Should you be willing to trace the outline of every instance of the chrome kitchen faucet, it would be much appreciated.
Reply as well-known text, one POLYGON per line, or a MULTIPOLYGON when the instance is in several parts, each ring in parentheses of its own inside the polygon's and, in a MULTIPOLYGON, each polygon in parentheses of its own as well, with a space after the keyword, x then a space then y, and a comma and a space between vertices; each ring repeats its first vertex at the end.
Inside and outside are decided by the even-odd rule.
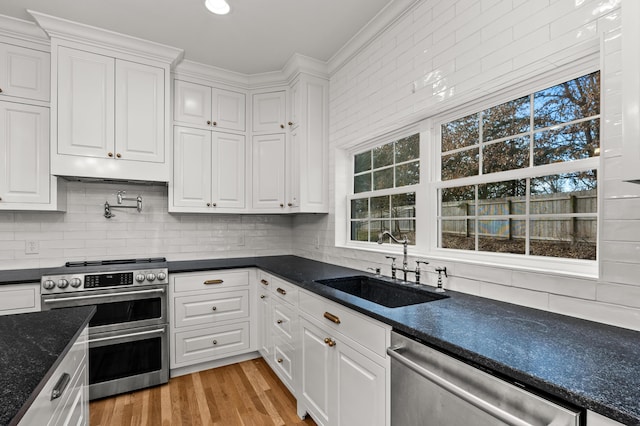
MULTIPOLYGON (((407 272, 413 272, 416 277, 416 284, 420 284, 420 263, 428 264, 428 262, 420 260, 416 261, 416 266, 415 270, 410 270, 408 267, 408 245, 409 241, 407 237, 403 235, 403 240, 399 240, 394 236, 388 230, 379 234, 377 243, 382 244, 385 236, 387 236, 395 242, 399 244, 403 244, 403 259, 401 271, 403 271, 403 279, 406 283, 407 279, 407 272)), ((392 278, 395 279, 396 277, 396 272, 398 269, 395 264, 395 257, 387 256, 386 257, 392 260, 392 278)))

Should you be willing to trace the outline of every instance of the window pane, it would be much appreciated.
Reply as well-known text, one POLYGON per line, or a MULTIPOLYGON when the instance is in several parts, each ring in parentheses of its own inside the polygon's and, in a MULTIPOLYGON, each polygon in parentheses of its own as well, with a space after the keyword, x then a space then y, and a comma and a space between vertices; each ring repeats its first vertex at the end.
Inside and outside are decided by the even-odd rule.
POLYGON ((371 230, 370 237, 369 241, 373 242, 377 242, 379 234, 385 231, 390 230, 391 226, 389 220, 371 220, 371 230))
POLYGON ((552 175, 531 179, 531 191, 530 214, 560 214, 583 213, 597 213, 597 173, 594 169, 589 171, 552 175))
POLYGON ((538 256, 557 257, 592 260, 596 260, 596 243, 595 239, 597 223, 595 218, 587 218, 563 217, 561 218, 548 218, 534 219, 530 220, 530 233, 531 237, 530 248, 530 254, 538 256))
POLYGON ((526 180, 514 180, 478 185, 478 215, 482 216, 491 215, 501 215, 520 214, 525 213, 526 207, 526 201, 525 197, 526 191, 526 180))
MULTIPOLYGON (((401 240, 405 237, 409 240, 409 245, 415 245, 415 219, 402 219, 398 220, 391 220, 391 231, 393 235, 397 238, 401 240)), ((389 239, 390 244, 395 242, 389 239)))
POLYGON ((525 136, 520 138, 509 140, 488 145, 483 146, 483 173, 486 174, 510 170, 525 168, 529 166, 529 154, 530 150, 529 141, 529 136, 525 136))
POLYGON ((476 148, 448 155, 443 155, 441 159, 441 172, 442 180, 449 180, 458 178, 478 175, 479 169, 479 152, 478 148, 476 148))
POLYGON ((419 158, 419 134, 415 134, 406 138, 401 139, 396 142, 396 163, 407 161, 419 158))
POLYGON ((364 221, 351 221, 351 240, 356 241, 368 241, 368 222, 364 221))
POLYGON ((368 199, 356 199, 351 201, 351 219, 358 218, 369 218, 369 206, 368 199))
POLYGON ((365 173, 365 174, 354 177, 354 193, 366 192, 371 190, 371 173, 365 173))
POLYGON ((399 194, 391 196, 391 209, 393 218, 400 218, 415 217, 415 193, 409 193, 405 194, 399 194))
POLYGON ((595 72, 538 92, 534 94, 534 121, 536 129, 550 126, 596 115, 600 113, 600 72, 595 72))
POLYGON ((381 197, 371 197, 371 218, 386 218, 390 217, 390 196, 383 196, 381 197))
POLYGON ((445 152, 459 148, 475 145, 479 143, 479 124, 478 113, 476 113, 460 119, 446 123, 441 126, 442 137, 441 138, 441 151, 445 152))
POLYGON ((373 162, 373 167, 374 169, 394 164, 393 163, 394 159, 393 143, 388 143, 372 150, 373 162))
POLYGON ((374 184, 373 190, 377 190, 389 188, 393 188, 393 168, 386 168, 388 169, 378 170, 373 172, 373 176, 374 184))
POLYGON ((521 98, 501 104, 483 111, 483 140, 486 141, 494 140, 518 134, 529 131, 530 125, 530 97, 526 96, 521 98))
POLYGON ((441 237, 440 247, 446 248, 475 251, 474 220, 453 220, 447 219, 440 221, 441 237))
POLYGON ((599 155, 599 119, 592 120, 565 126, 555 129, 548 130, 535 134, 534 151, 534 159, 535 165, 541 165, 587 158, 599 155))
POLYGON ((479 250, 498 253, 525 254, 526 242, 525 238, 515 238, 514 233, 518 233, 511 219, 503 220, 478 220, 479 238, 479 250))
POLYGON ((355 174, 366 171, 371 170, 371 150, 363 153, 354 155, 354 172, 355 174))
POLYGON ((399 165, 395 167, 396 175, 396 187, 400 187, 410 185, 419 184, 419 162, 406 163, 408 164, 399 165))
POLYGON ((475 186, 464 186, 462 187, 447 188, 440 190, 441 211, 440 215, 443 217, 456 216, 468 216, 475 215, 475 186))

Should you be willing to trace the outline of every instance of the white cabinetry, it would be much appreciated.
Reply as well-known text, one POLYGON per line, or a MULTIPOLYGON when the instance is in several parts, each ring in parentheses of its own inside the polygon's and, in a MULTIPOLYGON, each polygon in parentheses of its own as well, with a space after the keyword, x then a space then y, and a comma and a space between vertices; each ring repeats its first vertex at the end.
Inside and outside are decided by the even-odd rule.
POLYGON ((286 112, 286 91, 277 91, 265 93, 257 93, 253 94, 252 125, 252 129, 254 133, 274 133, 283 132, 285 128, 286 112))
POLYGON ((299 297, 301 317, 301 373, 298 406, 298 414, 310 413, 316 422, 323 425, 389 425, 390 418, 388 390, 390 375, 390 364, 385 352, 390 340, 390 327, 306 291, 300 291, 299 297))
POLYGON ((0 43, 0 99, 9 100, 13 99, 18 101, 27 99, 48 102, 50 95, 50 53, 10 44, 0 43))
POLYGON ((87 331, 86 327, 73 344, 67 355, 63 358, 48 382, 44 386, 42 390, 37 396, 28 410, 18 424, 26 426, 36 425, 65 426, 89 425, 88 385, 87 340, 87 331))
POLYGON ((282 212, 285 207, 286 145, 286 137, 284 133, 277 134, 259 135, 253 137, 252 146, 252 151, 253 165, 252 169, 253 181, 252 189, 253 197, 253 202, 252 206, 254 210, 261 210, 282 212))
POLYGON ((246 128, 246 97, 244 93, 212 87, 180 80, 174 80, 174 92, 175 96, 174 113, 174 122, 193 125, 203 128, 213 128, 240 132, 244 132, 246 128))
POLYGON ((622 110, 623 152, 623 163, 622 176, 624 180, 640 183, 640 170, 638 166, 640 162, 640 58, 638 54, 640 47, 640 2, 628 1, 623 4, 622 12, 622 110))
POLYGON ((587 420, 586 422, 587 426, 623 426, 623 424, 616 421, 603 416, 594 412, 587 410, 587 420))
POLYGON ((181 50, 34 12, 30 12, 51 38, 52 80, 51 171, 54 175, 169 182, 171 173, 170 160, 170 65, 182 55, 181 50))
POLYGON ((245 198, 246 148, 244 135, 219 132, 212 132, 208 130, 176 126, 174 130, 174 171, 170 191, 171 197, 170 212, 200 212, 221 211, 228 212, 239 211, 245 208, 245 198))
POLYGON ((295 397, 298 393, 299 360, 297 355, 299 348, 298 301, 298 287, 273 275, 259 271, 259 297, 258 304, 264 308, 259 308, 259 317, 265 324, 258 324, 261 336, 260 345, 260 353, 274 371, 295 397))
POLYGON ((254 272, 244 269, 239 270, 199 272, 176 274, 171 277, 170 292, 171 314, 170 326, 171 330, 171 341, 170 366, 174 369, 250 352, 251 348, 251 312, 250 305, 251 295, 250 277, 254 272))
POLYGON ((40 282, 31 284, 13 284, 0 286, 0 315, 5 315, 40 311, 41 307, 40 290, 40 282))

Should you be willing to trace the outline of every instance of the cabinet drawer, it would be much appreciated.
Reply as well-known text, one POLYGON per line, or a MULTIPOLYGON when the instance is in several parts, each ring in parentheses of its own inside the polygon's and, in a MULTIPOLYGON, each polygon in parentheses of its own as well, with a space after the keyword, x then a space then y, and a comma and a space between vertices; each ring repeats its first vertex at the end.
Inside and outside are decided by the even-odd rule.
POLYGON ((34 312, 40 310, 40 283, 35 284, 26 284, 6 285, 0 286, 0 315, 4 315, 27 312, 34 312))
POLYGON ((233 271, 211 271, 203 273, 192 273, 180 274, 173 277, 173 293, 202 290, 211 290, 226 289, 232 287, 249 286, 249 270, 235 270, 233 271))
POLYGON ((265 273, 260 273, 260 285, 269 287, 271 292, 275 295, 277 299, 283 300, 294 305, 298 305, 298 297, 299 287, 281 279, 265 273))
POLYGON ((223 321, 249 317, 249 290, 240 290, 242 291, 222 292, 217 292, 209 294, 201 294, 188 296, 178 297, 174 299, 174 315, 175 327, 181 327, 193 325, 208 324, 214 324, 223 321))
POLYGON ((65 394, 68 394, 66 399, 55 416, 56 418, 54 425, 81 425, 88 424, 88 382, 87 363, 83 362, 80 370, 76 375, 72 383, 69 384, 65 394))
POLYGON ((291 386, 293 385, 294 357, 295 352, 292 346, 280 339, 275 339, 274 344, 273 358, 272 358, 276 373, 283 382, 287 383, 291 386))
POLYGON ((176 363, 181 363, 198 362, 204 360, 212 360, 221 357, 244 352, 249 349, 250 345, 249 338, 249 322, 242 322, 240 323, 181 332, 176 333, 175 344, 175 355, 176 363))
POLYGON ((385 326, 371 319, 365 317, 347 308, 325 299, 307 292, 301 290, 300 295, 300 309, 305 312, 328 328, 333 329, 354 340, 382 357, 386 357, 386 348, 387 346, 385 326))
POLYGON ((297 314, 291 306, 285 303, 280 302, 273 305, 272 321, 275 332, 283 337, 290 342, 294 340, 297 327, 297 314))

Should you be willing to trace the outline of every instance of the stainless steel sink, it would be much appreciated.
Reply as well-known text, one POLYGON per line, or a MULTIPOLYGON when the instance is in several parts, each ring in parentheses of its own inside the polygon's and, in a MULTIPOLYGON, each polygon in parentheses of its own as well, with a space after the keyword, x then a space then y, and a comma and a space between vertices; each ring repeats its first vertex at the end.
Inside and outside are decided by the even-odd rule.
POLYGON ((443 294, 432 292, 423 288, 409 287, 405 284, 401 284, 367 276, 350 276, 340 278, 321 280, 315 281, 327 286, 352 295, 386 307, 394 308, 424 303, 448 298, 449 296, 443 294))

